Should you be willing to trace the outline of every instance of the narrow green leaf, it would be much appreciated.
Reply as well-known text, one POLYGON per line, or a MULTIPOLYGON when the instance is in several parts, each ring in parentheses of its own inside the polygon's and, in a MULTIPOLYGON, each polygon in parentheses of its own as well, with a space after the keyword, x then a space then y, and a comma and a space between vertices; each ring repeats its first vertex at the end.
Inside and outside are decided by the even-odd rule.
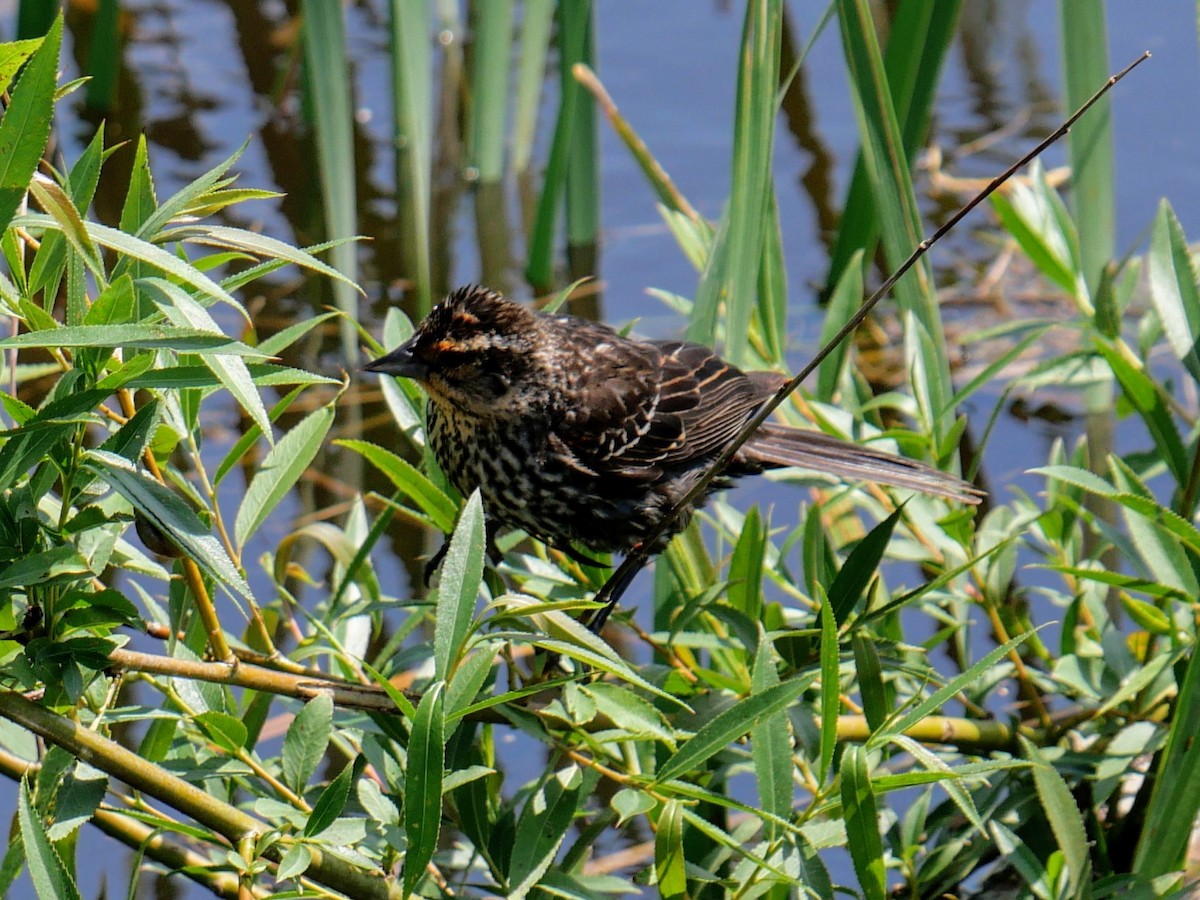
POLYGON ((673 799, 666 802, 658 819, 655 843, 655 869, 659 894, 666 900, 687 897, 686 858, 682 835, 683 825, 682 807, 678 801, 673 799))
POLYGON ((754 622, 760 618, 762 610, 762 578, 767 539, 767 530, 755 506, 747 514, 730 560, 727 596, 730 604, 754 622))
POLYGON ((873 749, 881 745, 893 735, 901 734, 926 716, 936 711, 953 696, 966 688, 1009 653, 1041 629, 1034 629, 1018 635, 991 651, 966 670, 923 700, 908 709, 905 714, 893 720, 873 734, 865 746, 869 749, 873 749))
POLYGON ((528 797, 517 822, 508 872, 509 888, 506 896, 518 900, 527 896, 554 862, 557 852, 573 823, 576 812, 590 796, 596 780, 595 776, 585 777, 575 765, 559 771, 551 771, 528 797))
POLYGON ((883 845, 879 831, 878 812, 870 779, 866 749, 859 745, 849 745, 843 754, 841 764, 841 795, 848 847, 863 895, 868 900, 884 900, 887 896, 883 845))
POLYGON ((1187 484, 1190 468, 1187 452, 1171 413, 1165 393, 1152 377, 1143 370, 1137 368, 1115 347, 1097 337, 1094 344, 1107 362, 1121 385, 1124 394, 1139 414, 1154 440, 1157 453, 1167 464, 1178 485, 1187 484))
MULTIPOLYGON (((879 220, 882 244, 889 267, 898 269, 921 240, 921 222, 904 144, 868 0, 838 0, 837 5, 842 34, 842 45, 850 73, 856 118, 862 138, 862 157, 870 182, 879 220)), ((945 339, 928 261, 923 259, 895 284, 894 292, 901 309, 913 316, 929 339, 921 346, 928 355, 923 362, 926 374, 924 381, 914 380, 914 389, 919 392, 929 385, 949 385, 951 381, 945 339)), ((938 445, 954 419, 944 416, 931 422, 938 445)), ((934 413, 941 404, 925 404, 934 413)))
MULTIPOLYGON (((354 146, 354 115, 342 5, 321 0, 301 0, 303 19, 302 39, 306 78, 316 140, 321 192, 328 237, 352 236, 356 231, 357 213, 355 180, 358 169, 354 146)), ((355 323, 358 319, 357 292, 352 285, 357 278, 357 248, 352 244, 337 244, 331 251, 332 266, 346 277, 332 282, 335 303, 344 316, 339 322, 343 357, 351 365, 358 360, 358 345, 355 323)))
MULTIPOLYGON (((210 368, 242 408, 260 428, 269 443, 274 443, 267 411, 244 361, 237 356, 202 354, 201 361, 210 368)), ((170 282, 156 278, 145 278, 137 281, 135 286, 150 297, 162 312, 177 326, 216 332, 221 330, 209 312, 185 291, 170 282)))
POLYGON ((80 894, 72 878, 49 840, 41 820, 34 807, 27 779, 23 779, 19 788, 18 805, 18 818, 21 837, 26 850, 26 857, 32 882, 40 900, 78 900, 80 894))
POLYGON ((251 589, 222 546, 191 509, 171 490, 137 471, 131 462, 120 456, 100 450, 90 450, 83 457, 84 465, 96 472, 160 530, 166 534, 205 571, 212 577, 253 602, 251 589))
POLYGON ((694 769, 732 742, 789 705, 813 683, 814 675, 803 675, 794 677, 741 700, 708 721, 663 764, 655 774, 655 782, 660 783, 676 778, 694 769))
POLYGON ((296 715, 288 729, 283 742, 281 764, 285 784, 301 795, 324 756, 332 734, 333 712, 333 700, 329 693, 322 692, 310 699, 296 715))
POLYGON ((1012 831, 997 820, 992 819, 988 824, 990 834, 1007 865, 1012 867, 1024 880, 1035 897, 1041 900, 1055 900, 1046 869, 1034 851, 1012 831))
POLYGON ((270 450, 253 477, 238 510, 234 528, 234 539, 239 551, 292 489, 311 463, 320 449, 334 420, 335 410, 332 403, 316 410, 288 431, 270 450))
POLYGON ((0 349, 41 348, 53 347, 72 348, 88 347, 142 349, 165 349, 183 353, 226 354, 260 358, 265 355, 217 331, 162 325, 125 324, 121 325, 84 325, 29 332, 0 339, 0 349))
MULTIPOLYGON (((750 731, 760 805, 767 813, 777 818, 786 818, 790 815, 793 801, 792 748, 786 711, 782 710, 765 718, 750 731)), ((755 695, 778 685, 780 681, 772 651, 772 644, 760 622, 758 644, 751 676, 751 689, 755 695)), ((779 830, 770 819, 764 819, 764 837, 771 842, 780 836, 779 830)))
POLYGON ((51 128, 62 32, 62 18, 60 14, 22 71, 0 123, 0 231, 8 227, 29 187, 48 140, 51 128))
POLYGON ((872 580, 876 577, 877 570, 889 543, 894 529, 902 514, 903 505, 871 530, 852 550, 828 589, 828 595, 837 626, 844 625, 863 597, 872 580))
POLYGON ((1174 713, 1169 722, 1166 747, 1158 756, 1152 791, 1131 869, 1148 877, 1163 875, 1183 868, 1192 829, 1200 809, 1200 741, 1195 740, 1200 731, 1200 655, 1192 651, 1173 706, 1174 713))
POLYGON ((446 680, 452 674, 461 655, 473 615, 482 579, 485 544, 484 521, 481 496, 477 488, 465 504, 451 539, 449 548, 441 568, 434 636, 435 679, 446 680))
MULTIPOLYGON (((140 261, 155 269, 174 277, 203 294, 225 303, 246 317, 243 307, 223 288, 194 266, 158 246, 115 229, 90 221, 85 221, 86 230, 92 241, 104 247, 114 250, 128 261, 140 261)), ((60 231, 59 223, 51 216, 29 213, 18 217, 13 221, 24 227, 60 231)), ((124 273, 119 266, 114 268, 114 278, 124 273)))
POLYGON ((391 451, 365 441, 347 439, 335 441, 336 445, 354 450, 362 455, 392 481, 395 486, 415 503, 421 511, 425 513, 439 530, 449 534, 454 529, 456 510, 454 502, 413 465, 391 451))
POLYGON ((1169 346, 1195 380, 1200 381, 1200 292, 1197 288, 1196 272, 1183 229, 1165 197, 1160 202, 1154 223, 1150 247, 1148 269, 1150 296, 1162 322, 1163 330, 1169 346))
POLYGON ((840 650, 837 626, 828 597, 821 596, 820 605, 821 642, 820 652, 821 717, 818 780, 823 785, 831 767, 837 739, 837 718, 841 707, 840 662, 840 650))
POLYGON ((306 838, 316 837, 328 828, 344 811, 350 796, 352 786, 366 766, 366 758, 361 755, 350 761, 320 794, 304 827, 303 833, 306 838))
MULTIPOLYGON (((859 248, 845 264, 827 305, 819 342, 822 346, 832 339, 843 326, 858 310, 863 300, 864 291, 863 276, 863 253, 859 248)), ((823 402, 831 402, 835 397, 853 342, 848 340, 842 342, 818 367, 816 397, 823 402)))
MULTIPOLYGON (((1105 95, 1068 131, 1067 141, 1071 171, 1071 197, 1074 216, 1079 232, 1080 268, 1089 289, 1095 297, 1103 269, 1114 256, 1116 228, 1115 174, 1111 98, 1105 95)), ((1105 0, 1060 0, 1059 6, 1065 81, 1064 108, 1068 111, 1079 108, 1108 78, 1108 45, 1106 26, 1105 0)))
POLYGON ((891 710, 886 687, 883 680, 879 655, 874 643, 860 630, 853 635, 852 643, 864 713, 871 731, 881 728, 891 710))
POLYGON ((408 751, 408 762, 405 778, 404 824, 408 839, 408 849, 404 859, 403 874, 405 896, 410 895, 421 878, 437 847, 442 813, 442 787, 445 758, 443 702, 444 682, 437 681, 427 690, 416 710, 408 751))
POLYGON ((211 710, 198 714, 195 718, 195 722, 209 739, 224 751, 231 753, 235 753, 244 747, 248 736, 248 732, 245 725, 238 719, 228 714, 211 710))
POLYGON ((1038 796, 1059 847, 1063 854, 1068 869, 1067 896, 1085 898, 1090 896, 1092 879, 1088 839, 1080 811, 1067 783, 1036 746, 1022 737, 1021 742, 1027 756, 1035 762, 1032 772, 1038 796))

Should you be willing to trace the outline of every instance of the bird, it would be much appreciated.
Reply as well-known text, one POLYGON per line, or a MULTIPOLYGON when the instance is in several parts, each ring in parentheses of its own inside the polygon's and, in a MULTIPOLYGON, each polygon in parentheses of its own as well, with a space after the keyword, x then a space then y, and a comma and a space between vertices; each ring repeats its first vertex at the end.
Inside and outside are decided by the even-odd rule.
MULTIPOLYGON (((515 528, 581 561, 596 564, 574 548, 625 555, 649 539, 648 554, 660 553, 711 493, 766 469, 798 467, 850 480, 864 480, 917 491, 968 504, 978 504, 982 493, 972 484, 916 460, 889 454, 818 432, 767 421, 756 430, 692 506, 675 508, 752 415, 788 378, 778 372, 741 371, 707 346, 682 340, 645 340, 624 336, 605 324, 569 315, 541 313, 480 285, 466 285, 451 292, 424 317, 407 342, 364 366, 369 371, 418 381, 427 395, 427 439, 438 465, 463 496, 480 490, 489 546, 501 527, 515 528)), ((586 623, 597 634, 635 573, 618 585, 606 585, 607 602, 586 623)), ((428 576, 446 550, 445 545, 432 561, 428 576)))

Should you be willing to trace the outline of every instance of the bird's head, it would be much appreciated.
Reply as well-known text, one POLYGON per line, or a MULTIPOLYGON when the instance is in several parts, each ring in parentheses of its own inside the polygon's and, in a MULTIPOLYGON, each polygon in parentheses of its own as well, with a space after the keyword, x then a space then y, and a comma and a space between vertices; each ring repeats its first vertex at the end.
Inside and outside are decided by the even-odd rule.
POLYGON ((472 285, 458 288, 431 310, 406 343, 365 366, 365 370, 415 379, 422 384, 435 402, 447 403, 459 409, 494 414, 512 406, 515 400, 527 393, 527 382, 534 377, 537 364, 536 339, 540 319, 535 312, 486 288, 472 285))

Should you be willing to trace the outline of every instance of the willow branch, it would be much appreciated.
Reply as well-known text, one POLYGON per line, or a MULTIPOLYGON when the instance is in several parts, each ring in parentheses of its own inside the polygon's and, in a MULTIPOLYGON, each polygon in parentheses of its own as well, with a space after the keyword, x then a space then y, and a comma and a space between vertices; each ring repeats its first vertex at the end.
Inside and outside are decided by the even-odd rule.
MULTIPOLYGON (((190 817, 219 835, 234 846, 246 838, 256 839, 271 830, 270 825, 222 801, 187 781, 171 774, 115 742, 32 702, 19 693, 4 690, 0 695, 0 715, 62 748, 75 757, 190 817)), ((309 844, 314 859, 305 874, 311 880, 337 891, 366 900, 398 900, 402 892, 399 886, 381 874, 366 872, 340 857, 309 844)), ((277 843, 266 850, 266 857, 277 862, 284 852, 277 843)))

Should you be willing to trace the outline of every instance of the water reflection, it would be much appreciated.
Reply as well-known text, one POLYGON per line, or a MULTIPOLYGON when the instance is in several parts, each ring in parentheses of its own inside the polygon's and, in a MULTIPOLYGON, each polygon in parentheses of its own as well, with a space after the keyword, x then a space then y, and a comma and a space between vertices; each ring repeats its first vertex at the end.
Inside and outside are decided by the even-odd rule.
MULTIPOLYGON (((309 245, 327 236, 317 183, 313 137, 300 116, 296 90, 300 76, 296 21, 288 4, 241 0, 202 4, 167 0, 126 4, 115 107, 104 115, 107 145, 124 143, 109 168, 127 171, 137 135, 147 135, 160 199, 197 176, 251 136, 251 145, 239 165, 244 185, 275 188, 287 194, 276 206, 261 204, 222 213, 240 227, 258 227, 285 240, 309 245)), ((1052 66, 1043 56, 1040 32, 1053 29, 1052 14, 1034 4, 990 1, 964 4, 957 46, 939 106, 934 139, 947 150, 947 166, 962 174, 991 174, 1013 157, 1028 137, 1046 133, 1057 119, 1052 66), (976 151, 967 157, 953 150, 965 145, 976 151), (980 137, 1000 133, 1001 139, 980 144, 980 137)), ((431 282, 435 296, 461 282, 479 280, 510 293, 529 296, 521 274, 540 179, 533 171, 490 185, 471 185, 463 178, 464 60, 461 30, 452 22, 448 39, 435 41, 434 131, 429 234, 431 282)), ((354 122, 355 188, 359 232, 371 238, 357 248, 367 298, 362 307, 363 325, 377 335, 385 309, 396 304, 413 311, 414 238, 398 225, 402 197, 391 180, 396 161, 387 116, 387 44, 383 8, 367 1, 347 8, 347 38, 356 50, 353 75, 372 115, 354 122)), ((830 106, 821 84, 803 68, 783 95, 776 182, 784 215, 812 220, 795 228, 828 247, 838 219, 841 191, 854 158, 852 109, 830 106)), ((358 470, 361 457, 328 445, 287 509, 292 522, 272 527, 246 557, 252 561, 283 533, 303 523, 344 514, 354 497, 374 490, 389 495, 392 488, 374 469, 358 470)), ((647 89, 615 97, 632 121, 652 120, 659 111, 652 76, 674 66, 672 53, 706 53, 706 47, 663 48, 643 26, 641 5, 615 3, 605 9, 611 29, 598 35, 600 41, 637 43, 647 89)), ((261 337, 306 318, 331 301, 327 282, 282 273, 246 299, 261 337)), ((336 436, 365 437, 390 447, 401 446, 376 384, 352 374, 336 436)), ((388 535, 390 558, 376 560, 390 594, 422 594, 420 574, 432 537, 407 522, 397 522, 388 535)), ((937 255, 941 282, 974 279, 996 253, 987 216, 980 216, 937 255)), ((289 364, 335 373, 341 364, 335 327, 317 329, 290 351, 289 364)), ((626 285, 661 284, 664 277, 644 256, 605 249, 604 265, 626 285)), ((78 102, 60 123, 73 159, 99 122, 78 102)), ((94 18, 74 5, 68 18, 74 69, 84 71, 94 18)), ((569 247, 561 283, 601 271, 600 247, 594 243, 569 247)), ((687 181, 694 204, 714 216, 724 199, 728 182, 673 173, 687 181)), ((249 426, 229 408, 206 424, 214 454, 230 446, 249 426)), ((727 144, 732 107, 678 139, 691 145, 727 144)), ((94 204, 97 217, 116 223, 126 195, 120 178, 104 178, 94 204)), ((652 214, 647 206, 635 214, 626 206, 606 206, 605 231, 641 227, 652 214)), ((569 307, 575 314, 604 317, 600 284, 577 295, 569 307)), ((734 40, 741 13, 724 5, 712 30, 713 39, 734 40)), ((782 56, 785 73, 804 39, 789 9, 782 56)), ((297 560, 311 572, 328 574, 329 561, 310 543, 297 560)), ((693 85, 696 96, 725 91, 731 74, 714 68, 709 82, 693 85)), ((957 198, 923 201, 930 218, 938 222, 958 205, 957 198)), ((1026 440, 1030 457, 1003 466, 1044 463, 1044 448, 1026 440)), ((158 879, 157 896, 170 896, 182 882, 158 879)), ((285 428, 305 411, 292 410, 280 423, 285 428)), ((1097 423, 1096 435, 1112 428, 1108 419, 1097 423)))

